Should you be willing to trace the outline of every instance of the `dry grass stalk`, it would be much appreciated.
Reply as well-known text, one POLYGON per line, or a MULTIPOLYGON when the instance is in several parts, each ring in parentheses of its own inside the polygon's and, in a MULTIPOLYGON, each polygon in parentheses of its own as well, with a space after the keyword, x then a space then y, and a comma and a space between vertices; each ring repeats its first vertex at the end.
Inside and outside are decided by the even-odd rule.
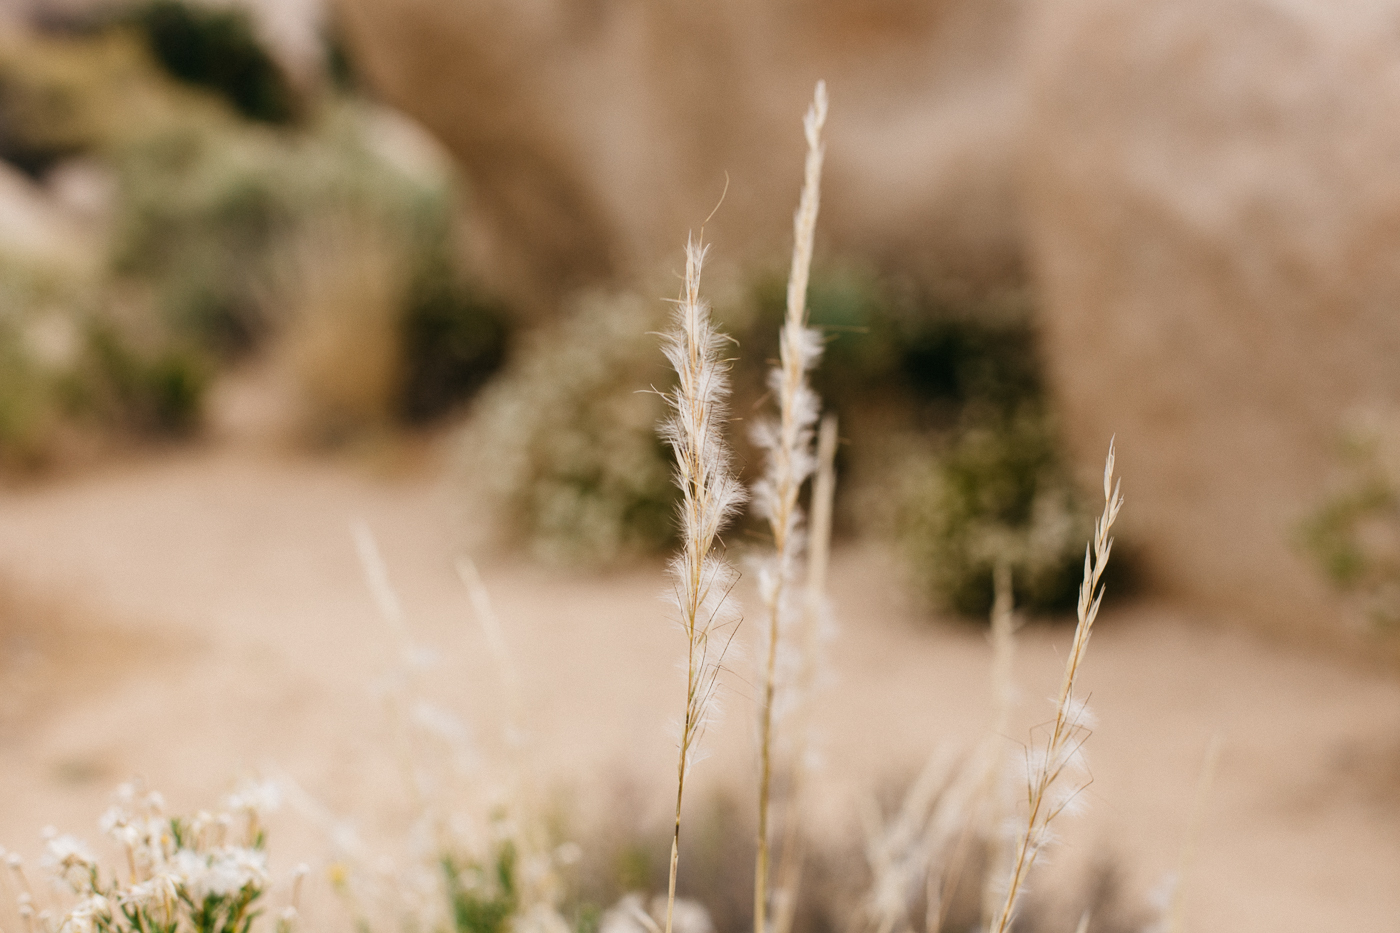
POLYGON ((994 576, 996 596, 991 616, 993 717, 989 731, 966 761, 955 766, 946 753, 935 753, 906 794, 896 815, 886 824, 872 811, 867 816, 868 834, 867 855, 874 881, 853 930, 880 933, 920 929, 914 925, 910 910, 922 895, 924 903, 923 932, 935 933, 942 928, 971 861, 977 841, 990 841, 987 883, 982 892, 984 917, 991 917, 1000 906, 1002 890, 991 876, 1003 862, 1010 868, 1009 846, 1001 843, 998 832, 1007 808, 1003 786, 1003 746, 1016 694, 1013 672, 1016 621, 1013 611, 1010 565, 1002 560, 994 576))
POLYGON ((807 326, 806 297, 820 196, 820 179, 824 150, 820 137, 827 113, 825 82, 819 82, 803 123, 808 146, 803 187, 794 220, 794 247, 787 293, 786 317, 780 335, 780 362, 770 375, 770 386, 779 401, 779 420, 759 423, 754 439, 766 453, 766 470, 755 490, 755 502, 768 521, 774 541, 774 556, 760 574, 760 587, 767 615, 766 646, 760 718, 760 761, 754 921, 754 933, 767 933, 770 815, 773 768, 773 733, 780 647, 784 631, 802 611, 795 598, 797 566, 801 551, 801 513, 797 502, 801 487, 816 467, 813 441, 820 402, 806 378, 821 354, 820 334, 807 326))
POLYGON ((929 878, 941 876, 947 850, 966 821, 967 810, 975 804, 971 792, 979 785, 972 769, 966 768, 948 748, 936 748, 900 802, 899 810, 886 821, 869 799, 862 814, 865 824, 865 858, 871 870, 871 887, 851 928, 858 933, 894 933, 913 929, 910 920, 910 906, 927 887, 929 878))
MULTIPOLYGON (((488 761, 470 741, 466 725, 431 696, 427 674, 436 653, 415 640, 375 538, 366 523, 357 520, 352 528, 365 579, 379 611, 399 642, 399 657, 384 693, 393 717, 397 756, 414 809, 414 857, 403 863, 373 857, 327 810, 300 792, 303 809, 332 831, 354 871, 357 885, 379 902, 375 914, 403 913, 415 919, 413 925, 436 929, 451 921, 452 883, 446 871, 468 878, 476 867, 498 865, 502 852, 510 851, 514 866, 511 929, 555 932, 565 926, 557 907, 563 891, 560 872, 569 848, 554 846, 541 797, 533 781, 519 698, 519 676, 489 594, 472 560, 462 557, 456 564, 508 700, 502 727, 504 755, 500 761, 488 761)), ((366 905, 353 905, 368 926, 366 905)))
POLYGON ((510 749, 518 748, 523 740, 520 717, 521 701, 519 675, 504 635, 504 628, 495 610, 487 588, 474 561, 462 555, 456 562, 457 575, 466 589, 473 608, 473 613, 485 639, 507 701, 507 716, 504 724, 506 744, 510 749))
POLYGON ((987 816, 983 824, 989 827, 988 869, 984 880, 982 921, 989 926, 1001 904, 1001 873, 1009 870, 1009 840, 1000 828, 1008 808, 1003 780, 1003 759, 1002 744, 1008 733, 1016 698, 1014 671, 1016 622, 1014 613, 1012 575, 1009 563, 1004 560, 997 562, 994 573, 995 596, 992 610, 990 635, 993 652, 992 673, 993 724, 987 740, 985 772, 987 816))
POLYGON ((1027 791, 1028 819, 1020 834, 1002 905, 991 933, 1007 933, 1027 877, 1041 849, 1049 841, 1049 824, 1073 802, 1086 785, 1078 780, 1066 788, 1057 787, 1062 777, 1070 778, 1083 767, 1082 747, 1092 729, 1086 703, 1075 694, 1075 686, 1104 592, 1100 584, 1113 544, 1109 533, 1122 505, 1121 486, 1113 483, 1114 449, 1111 441, 1104 471, 1104 509, 1096 524, 1092 542, 1086 547, 1084 571, 1077 608, 1078 620, 1056 707, 1056 716, 1041 759, 1031 765, 1027 791))
MULTIPOLYGON (((817 442, 817 466, 811 497, 811 514, 804 593, 801 663, 798 675, 798 692, 809 699, 818 688, 823 642, 830 628, 830 615, 826 597, 825 584, 828 565, 836 478, 834 464, 838 438, 836 415, 828 413, 822 420, 817 442)), ((788 797, 788 818, 785 823, 773 895, 772 933, 790 933, 798 899, 805 852, 800 820, 795 817, 801 810, 813 753, 810 719, 805 717, 792 729, 798 743, 793 755, 794 766, 788 797)))
POLYGON ((720 355, 724 338, 713 327, 709 307, 699 296, 699 282, 705 254, 702 244, 688 241, 684 288, 676 309, 674 329, 666 336, 665 352, 679 379, 667 400, 671 413, 661 430, 676 455, 676 480, 681 489, 682 546, 670 566, 680 623, 687 636, 687 684, 677 769, 678 780, 665 927, 666 933, 672 933, 682 805, 686 777, 695 760, 700 740, 714 713, 720 666, 738 620, 727 600, 738 576, 730 564, 714 551, 718 533, 744 502, 744 491, 731 472, 731 455, 720 433, 727 417, 728 367, 720 355))

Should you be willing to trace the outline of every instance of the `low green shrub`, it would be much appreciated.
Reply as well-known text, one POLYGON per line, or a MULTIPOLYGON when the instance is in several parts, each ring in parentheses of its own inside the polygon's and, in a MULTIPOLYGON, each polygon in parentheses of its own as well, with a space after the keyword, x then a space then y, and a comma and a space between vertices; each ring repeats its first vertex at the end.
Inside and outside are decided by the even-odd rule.
POLYGON ((633 295, 580 295, 564 319, 530 337, 505 372, 482 393, 464 440, 465 469, 489 492, 502 533, 516 538, 538 557, 555 563, 603 565, 660 549, 672 539, 672 518, 677 492, 670 479, 670 457, 654 431, 665 409, 660 396, 645 387, 660 387, 666 375, 649 333, 660 324, 651 304, 633 295))
MULTIPOLYGON (((337 437, 400 423, 421 424, 443 416, 480 388, 505 358, 508 314, 464 281, 456 260, 457 191, 449 167, 389 114, 356 98, 328 93, 293 126, 279 125, 229 105, 230 82, 261 67, 235 61, 260 55, 242 12, 197 8, 172 0, 157 0, 70 34, 0 36, 0 155, 39 176, 69 156, 81 155, 112 182, 101 234, 91 238, 106 255, 86 257, 97 273, 84 279, 81 298, 59 302, 75 330, 88 334, 81 359, 93 372, 56 374, 61 404, 55 409, 52 374, 40 378, 18 360, 23 340, 12 339, 8 375, 0 389, 0 447, 39 450, 65 411, 80 414, 85 424, 149 435, 187 434, 197 427, 203 392, 220 367, 288 340, 304 344, 279 358, 311 366, 292 380, 310 386, 310 436, 337 437), (314 323, 306 323, 307 289, 289 283, 333 278, 364 253, 335 247, 369 242, 387 263, 378 288, 323 304, 314 323), (307 331, 324 344, 369 349, 364 366, 351 355, 335 369, 339 387, 327 384, 321 353, 307 351, 307 331), (358 367, 365 376, 348 409, 340 402, 358 367), (362 227, 349 237, 331 229, 338 224, 362 227), (195 81, 196 87, 176 82, 162 67, 195 81), (367 373, 363 367, 383 357, 382 372, 367 373), (304 250, 317 237, 330 242, 304 250)), ((9 304, 38 313, 56 302, 21 295, 9 304)))
POLYGON ((100 423, 139 437, 183 437, 194 433, 199 426, 201 405, 209 379, 209 370, 200 354, 168 345, 152 351, 142 351, 108 322, 91 324, 85 357, 70 380, 69 402, 81 413, 96 417, 100 423))
POLYGON ((1299 527, 1300 542, 1329 580, 1341 590, 1358 596, 1364 613, 1374 625, 1389 629, 1400 628, 1400 483, 1391 436, 1393 425, 1369 425, 1352 431, 1342 445, 1342 458, 1345 469, 1344 479, 1299 527))
POLYGON ((516 878, 517 872, 517 857, 513 845, 508 841, 498 846, 492 865, 461 864, 451 855, 444 855, 441 863, 455 933, 510 933, 512 919, 519 906, 516 878))
MULTIPOLYGON (((907 422, 920 429, 946 428, 956 423, 965 405, 1006 412, 1044 395, 1038 347, 1032 322, 1033 310, 1027 290, 1017 285, 978 289, 950 282, 937 287, 915 287, 894 277, 838 264, 833 271, 815 273, 808 292, 810 321, 827 338, 822 362, 811 378, 819 393, 844 411, 890 405, 903 410, 907 422)), ((762 276, 755 280, 735 329, 747 353, 738 377, 740 391, 761 385, 760 363, 777 355, 776 330, 785 310, 785 278, 762 276)))
POLYGON ((128 17, 143 35, 155 60, 175 78, 215 91, 228 100, 245 118, 281 124, 292 119, 298 110, 296 96, 282 69, 256 37, 249 11, 235 6, 217 7, 174 0, 153 0, 139 6, 128 17))
MULTIPOLYGON (((1060 611, 1073 605, 1085 538, 1093 517, 1083 508, 1067 470, 1045 390, 1029 292, 1015 283, 979 290, 953 283, 919 289, 866 271, 840 268, 814 277, 809 288, 810 320, 828 341, 811 383, 837 412, 850 450, 841 463, 845 489, 858 506, 845 508, 845 526, 897 536, 917 584, 937 605, 983 620, 991 604, 993 568, 1001 560, 1011 567, 1017 604, 1032 610, 1060 611)), ((752 407, 765 390, 757 362, 777 356, 775 335, 785 302, 785 280, 766 276, 753 285, 746 309, 732 313, 747 358, 736 375, 740 412, 752 407)))
POLYGON ((1030 407, 1004 418, 990 419, 961 429, 945 448, 908 467, 901 494, 900 536, 920 584, 938 602, 970 617, 986 617, 992 602, 994 572, 999 563, 1011 569, 1016 605, 1031 609, 1056 611, 1073 608, 1082 567, 1082 543, 1092 530, 1092 519, 1083 508, 1060 458, 1058 439, 1044 409, 1030 407))
POLYGON ((509 313, 502 304, 469 285, 452 266, 450 230, 445 216, 420 250, 417 270, 411 278, 401 322, 404 368, 397 406, 402 418, 410 423, 426 423, 447 413, 480 390, 504 362, 509 338, 509 313))

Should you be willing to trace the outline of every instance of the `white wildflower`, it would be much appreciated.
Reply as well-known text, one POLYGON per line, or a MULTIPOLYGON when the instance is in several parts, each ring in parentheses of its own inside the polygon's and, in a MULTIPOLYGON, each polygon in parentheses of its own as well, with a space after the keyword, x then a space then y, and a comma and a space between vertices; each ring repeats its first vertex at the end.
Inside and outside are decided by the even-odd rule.
POLYGON ((225 799, 225 807, 234 812, 265 814, 274 812, 280 808, 283 794, 280 787, 274 780, 249 782, 240 787, 238 791, 225 799))
POLYGON ((62 874, 75 869, 85 871, 96 867, 96 860, 85 842, 75 836, 66 834, 60 835, 52 834, 48 839, 46 846, 45 866, 62 874))
POLYGON ((571 928, 567 922, 554 908, 546 904, 538 903, 512 918, 511 927, 513 933, 570 933, 571 928))

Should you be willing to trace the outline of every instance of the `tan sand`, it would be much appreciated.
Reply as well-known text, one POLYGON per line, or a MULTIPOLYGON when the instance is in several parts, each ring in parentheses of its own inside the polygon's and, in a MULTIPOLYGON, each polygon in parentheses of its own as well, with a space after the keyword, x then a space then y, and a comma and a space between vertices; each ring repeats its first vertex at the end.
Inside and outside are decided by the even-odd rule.
MULTIPOLYGON (((0 843, 33 854, 46 823, 96 837, 94 822, 116 783, 138 773, 180 807, 213 804, 241 775, 288 774, 334 811, 359 813, 361 828, 401 826, 404 807, 376 687, 394 665, 395 637, 376 614, 347 528, 358 517, 374 530, 417 639, 438 648, 443 660, 428 681, 467 720, 488 750, 505 708, 495 671, 452 567, 470 528, 441 460, 388 479, 365 466, 211 448, 130 463, 46 486, 0 493, 0 576, 9 595, 0 618, 0 766, 7 782, 0 810, 0 843)), ((1114 603, 1111 593, 1083 675, 1100 723, 1088 746, 1094 777, 1087 814, 1059 826, 1066 840, 1040 890, 1097 858, 1115 858, 1138 893, 1155 888, 1177 865, 1201 762, 1213 735, 1223 736, 1223 756, 1188 877, 1186 928, 1197 931, 1393 930, 1400 913, 1400 688, 1394 676, 1258 643, 1162 605, 1114 603)), ((536 568, 478 547, 477 555, 517 658, 535 771, 543 784, 568 785, 580 810, 607 798, 624 779, 638 783, 645 806, 663 815, 675 780, 670 723, 679 712, 681 639, 665 621, 659 565, 597 579, 536 568)), ((837 678, 820 715, 826 751, 817 824, 829 833, 851 832, 855 801, 882 781, 911 772, 938 743, 972 743, 988 722, 988 648, 980 630, 932 623, 903 597, 897 564, 878 548, 839 549, 833 566, 833 592, 842 628, 832 654, 837 678)), ((1021 723, 1006 741, 1015 755, 1028 725, 1046 718, 1069 628, 1031 625, 1020 639, 1021 723)), ((709 737, 714 756, 699 766, 702 780, 747 788, 752 772, 752 707, 737 659, 724 724, 709 737)), ((284 812, 273 827, 274 868, 324 863, 330 845, 304 818, 284 812)))

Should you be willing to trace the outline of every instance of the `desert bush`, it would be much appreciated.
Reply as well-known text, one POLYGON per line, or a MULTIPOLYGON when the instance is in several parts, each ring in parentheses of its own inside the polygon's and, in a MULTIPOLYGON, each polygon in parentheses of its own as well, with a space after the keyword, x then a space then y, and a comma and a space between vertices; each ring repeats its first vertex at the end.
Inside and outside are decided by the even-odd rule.
POLYGON ((504 362, 509 341, 509 312, 500 303, 463 280, 451 261, 449 232, 444 218, 441 233, 427 243, 419 253, 417 270, 410 283, 401 325, 404 367, 398 402, 401 417, 411 423, 426 423, 453 410, 483 387, 504 362))
POLYGON ((450 176, 398 165, 374 148, 375 115, 350 101, 325 110, 313 134, 289 140, 250 129, 189 138, 184 127, 132 149, 122 162, 124 189, 116 267, 153 283, 171 327, 220 356, 236 355, 267 343, 286 343, 282 355, 312 398, 312 434, 335 437, 356 426, 428 421, 447 412, 478 389, 504 358, 506 312, 465 285, 454 259, 455 190, 450 176))
POLYGON ((636 295, 591 293, 579 296, 563 320, 529 337, 503 375, 481 395, 462 443, 465 473, 488 491, 501 532, 525 544, 535 556, 554 562, 608 565, 627 557, 656 551, 672 538, 671 520, 677 492, 670 479, 669 457, 654 431, 664 409, 660 396, 645 389, 667 384, 648 332, 656 328, 658 314, 636 295))
MULTIPOLYGON (((0 47, 0 155, 38 174, 77 154, 111 178, 110 197, 99 225, 105 257, 91 257, 100 274, 86 286, 85 311, 99 321, 83 357, 95 371, 65 379, 67 397, 93 424, 113 415, 112 428, 186 434, 197 421, 203 389, 219 367, 287 339, 279 355, 308 397, 308 434, 322 440, 399 422, 421 423, 440 417, 478 389, 504 358, 507 314, 464 282, 456 258, 457 195, 449 167, 394 116, 351 97, 328 93, 292 128, 248 119, 218 95, 173 81, 151 57, 150 44, 192 59, 216 85, 257 67, 232 61, 256 58, 241 14, 158 0, 77 33, 59 36, 5 35, 0 47), (326 355, 353 349, 335 366, 326 355)), ((11 409, 35 406, 18 387, 23 369, 14 367, 11 409)), ((14 432, 45 433, 13 416, 14 432)))
POLYGON ((945 448, 924 458, 911 459, 903 477, 899 534, 919 580, 929 597, 968 616, 984 616, 990 608, 995 568, 1003 564, 1011 571, 1017 603, 1031 609, 1060 610, 1072 607, 1082 560, 1081 545, 1092 523, 1063 464, 1052 422, 1042 408, 1030 407, 1009 416, 973 424, 957 432, 945 448))
POLYGON ((102 425, 138 437, 184 437, 196 431, 199 425, 200 408, 210 375, 205 359, 197 353, 169 343, 151 350, 142 349, 109 322, 95 321, 89 325, 85 353, 67 384, 67 400, 73 413, 94 418, 102 425))
POLYGON ((54 429, 63 414, 61 384, 73 365, 81 343, 76 321, 84 297, 83 276, 72 264, 26 251, 0 247, 0 460, 10 467, 35 465, 46 457, 54 429))
MULTIPOLYGON (((993 566, 1000 560, 1012 566, 1018 604, 1034 610, 1057 611, 1072 607, 1083 538, 1092 521, 1069 475, 1047 396, 1028 291, 1014 283, 975 289, 955 283, 917 290, 902 288, 896 279, 851 267, 813 276, 809 292, 810 322, 824 337, 822 365, 812 373, 812 386, 840 413, 849 452, 843 458, 846 492, 856 504, 843 507, 846 527, 894 536, 900 541, 914 581, 935 605, 984 620, 991 603, 993 566)), ((773 358, 783 296, 776 279, 760 278, 750 293, 748 311, 737 313, 747 357, 735 378, 745 399, 761 394, 753 360, 773 358)))
POLYGON ((138 6, 126 16, 142 33, 154 58, 175 78, 219 92, 245 117, 273 123, 287 122, 296 114, 298 100, 280 66, 256 38, 250 13, 240 7, 214 7, 177 0, 153 0, 138 6))
POLYGON ((57 413, 54 381, 34 361, 26 351, 21 339, 8 321, 0 324, 0 461, 11 468, 37 465, 43 458, 52 423, 57 413))
MULTIPOLYGON (((937 287, 914 287, 893 276, 838 259, 813 275, 808 294, 810 324, 822 332, 825 344, 822 366, 812 374, 814 388, 844 415, 878 406, 898 408, 907 425, 919 429, 945 429, 957 423, 961 409, 970 405, 1004 412, 1045 396, 1029 291, 1015 281, 977 288, 950 280, 937 287)), ((729 313, 739 324, 738 337, 746 352, 737 379, 740 394, 750 394, 760 381, 757 363, 776 356, 776 329, 783 316, 786 279, 762 274, 753 281, 743 307, 729 313)))
POLYGON ((1321 502, 1299 528, 1299 539, 1328 579, 1341 590, 1359 597, 1364 615, 1375 625, 1388 629, 1400 628, 1400 477, 1393 424, 1380 419, 1354 426, 1344 439, 1341 451, 1345 474, 1334 490, 1321 502))
POLYGON ((157 329, 136 327, 102 307, 101 275, 95 275, 88 257, 73 254, 74 243, 57 250, 0 250, 0 395, 0 457, 10 468, 43 466, 71 447, 79 428, 105 441, 122 436, 143 438, 187 434, 195 428, 207 373, 199 354, 183 350, 157 329))

